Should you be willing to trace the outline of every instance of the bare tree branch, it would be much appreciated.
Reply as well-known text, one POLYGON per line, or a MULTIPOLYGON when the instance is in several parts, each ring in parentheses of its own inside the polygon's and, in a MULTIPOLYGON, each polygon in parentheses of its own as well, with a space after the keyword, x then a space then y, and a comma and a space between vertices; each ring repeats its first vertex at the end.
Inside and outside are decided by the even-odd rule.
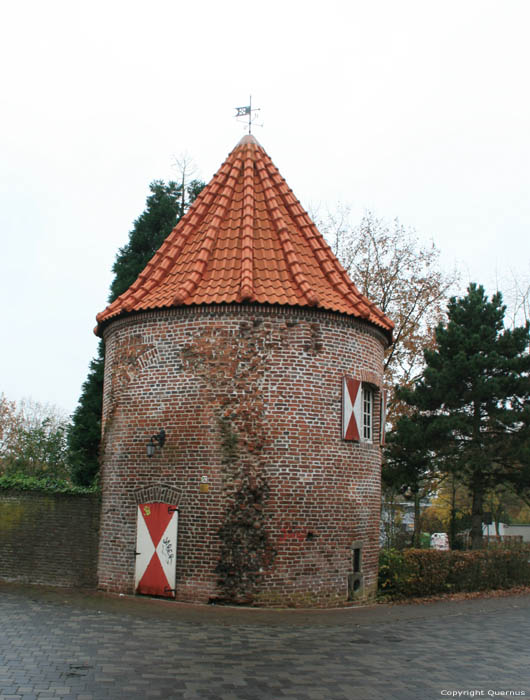
MULTIPOLYGON (((337 256, 360 291, 395 322, 394 344, 387 352, 385 359, 386 385, 391 389, 396 383, 409 384, 420 375, 423 367, 423 352, 425 347, 434 347, 434 330, 439 322, 444 318, 446 303, 458 277, 455 271, 445 272, 441 270, 439 261, 440 253, 434 245, 422 245, 413 231, 405 229, 397 219, 390 224, 368 212, 357 226, 352 225, 349 220, 350 210, 341 204, 335 214, 328 212, 328 217, 317 222, 321 231, 333 243, 337 256)), ((392 398, 389 404, 390 414, 403 410, 392 398)))

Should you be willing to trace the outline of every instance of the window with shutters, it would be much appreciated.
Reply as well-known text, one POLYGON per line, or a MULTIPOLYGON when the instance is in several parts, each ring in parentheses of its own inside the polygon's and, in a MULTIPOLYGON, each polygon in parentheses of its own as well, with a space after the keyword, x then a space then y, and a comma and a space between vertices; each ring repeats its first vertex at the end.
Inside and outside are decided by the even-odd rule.
POLYGON ((362 414, 363 422, 363 440, 371 442, 373 433, 373 390, 367 386, 363 386, 363 410, 362 414))
MULTIPOLYGON (((343 379, 343 387, 342 436, 344 440, 350 440, 360 442, 374 442, 374 421, 375 399, 378 394, 373 384, 364 383, 359 379, 346 376, 343 379)), ((381 420, 381 425, 385 424, 381 420)))

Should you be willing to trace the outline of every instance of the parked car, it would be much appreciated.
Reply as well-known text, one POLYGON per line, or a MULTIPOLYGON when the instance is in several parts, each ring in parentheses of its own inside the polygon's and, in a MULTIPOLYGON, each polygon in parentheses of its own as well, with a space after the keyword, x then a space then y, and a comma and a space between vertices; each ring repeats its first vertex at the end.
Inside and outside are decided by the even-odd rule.
POLYGON ((430 541, 430 545, 432 549, 443 550, 449 550, 449 542, 447 533, 432 533, 430 541))

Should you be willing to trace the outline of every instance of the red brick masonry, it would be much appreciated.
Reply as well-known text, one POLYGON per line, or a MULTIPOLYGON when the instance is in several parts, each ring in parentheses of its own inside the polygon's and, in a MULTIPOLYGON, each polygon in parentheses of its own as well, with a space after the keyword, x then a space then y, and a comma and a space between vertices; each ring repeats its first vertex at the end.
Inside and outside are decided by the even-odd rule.
POLYGON ((9 490, 0 490, 0 580, 69 587, 95 587, 98 540, 98 529, 100 505, 97 494, 77 495, 9 490))
POLYGON ((252 600, 257 604, 331 605, 348 604, 348 575, 352 573, 352 545, 361 546, 364 584, 356 595, 369 596, 376 587, 380 497, 379 398, 376 391, 374 443, 344 442, 341 438, 342 378, 345 374, 381 386, 386 337, 374 326, 350 316, 309 308, 244 304, 189 307, 137 313, 111 321, 104 329, 106 348, 104 407, 101 535, 99 557, 99 587, 111 591, 132 592, 134 587, 136 504, 149 494, 156 500, 170 500, 179 507, 176 599, 203 602, 225 596, 232 585, 232 598, 252 600), (227 551, 239 551, 250 571, 236 584, 229 584, 231 561, 227 551), (151 459, 146 456, 146 443, 161 427, 167 431, 166 445, 151 459), (225 573, 225 585, 218 585, 220 560, 225 573), (249 539, 234 542, 246 528, 249 539), (199 486, 206 476, 209 490, 199 486))

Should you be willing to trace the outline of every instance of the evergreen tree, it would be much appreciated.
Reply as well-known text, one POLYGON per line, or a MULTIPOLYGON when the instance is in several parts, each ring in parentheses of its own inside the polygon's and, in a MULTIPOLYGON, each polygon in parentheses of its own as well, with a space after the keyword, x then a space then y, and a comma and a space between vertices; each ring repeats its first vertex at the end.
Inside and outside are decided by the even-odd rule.
POLYGON ((92 484, 99 470, 99 446, 101 438, 101 419, 103 388, 104 362, 104 345, 102 340, 99 340, 97 356, 90 363, 89 372, 83 385, 79 402, 73 414, 68 434, 69 459, 72 479, 75 484, 82 486, 88 486, 92 484))
POLYGON ((482 287, 471 283, 464 298, 452 298, 449 303, 447 324, 439 324, 436 330, 436 350, 425 350, 426 368, 413 389, 398 389, 399 395, 421 415, 425 428, 425 440, 429 446, 447 457, 450 471, 468 488, 472 497, 472 548, 482 547, 482 525, 485 493, 501 484, 512 483, 524 488, 524 476, 528 476, 527 462, 530 433, 530 357, 528 350, 530 339, 530 326, 504 329, 505 309, 500 292, 489 301, 482 287))
POLYGON ((412 500, 414 507, 414 530, 412 543, 414 547, 420 547, 421 523, 421 501, 434 491, 439 481, 438 463, 435 454, 426 439, 425 426, 420 415, 416 414, 411 416, 404 415, 399 418, 395 427, 388 435, 382 470, 382 487, 401 494, 408 500, 412 500))
MULTIPOLYGON (((127 244, 119 249, 113 266, 114 278, 110 286, 109 303, 128 289, 142 271, 190 205, 204 187, 204 183, 194 180, 186 186, 184 182, 177 184, 171 181, 166 184, 159 179, 150 184, 151 195, 147 198, 145 211, 136 219, 127 244)), ((104 344, 100 340, 97 356, 91 361, 88 376, 82 387, 82 391, 77 407, 74 412, 68 435, 68 442, 73 483, 81 485, 91 485, 99 472, 99 447, 101 436, 101 416, 103 392, 104 344)))
MULTIPOLYGON (((182 186, 171 181, 166 185, 163 181, 157 180, 150 184, 151 195, 147 198, 145 211, 136 219, 127 244, 119 249, 112 270, 115 276, 110 288, 109 302, 113 301, 130 287, 180 219, 184 213, 182 209, 182 186)), ((202 187, 197 192, 192 188, 193 182, 187 189, 193 193, 195 198, 202 187)))

